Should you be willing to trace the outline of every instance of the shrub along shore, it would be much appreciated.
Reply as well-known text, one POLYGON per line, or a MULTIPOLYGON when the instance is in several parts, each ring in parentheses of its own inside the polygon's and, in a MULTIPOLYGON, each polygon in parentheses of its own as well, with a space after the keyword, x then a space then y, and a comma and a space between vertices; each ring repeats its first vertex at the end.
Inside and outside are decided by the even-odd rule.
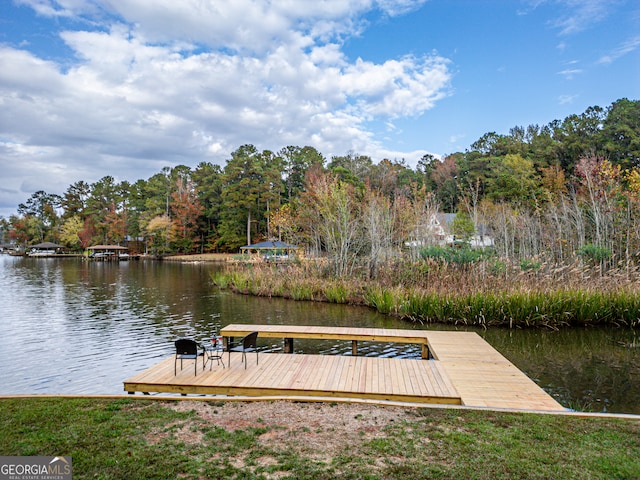
POLYGON ((275 263, 265 262, 229 264, 212 276, 216 285, 244 294, 290 298, 296 300, 319 301, 366 306, 373 308, 381 313, 420 323, 439 323, 487 327, 494 326, 514 328, 543 327, 555 329, 572 326, 608 326, 636 328, 640 326, 640 292, 637 281, 640 276, 636 269, 610 270, 604 273, 593 267, 573 265, 559 267, 555 266, 537 265, 535 269, 512 268, 481 263, 462 266, 438 262, 410 263, 387 265, 373 279, 356 274, 348 278, 338 278, 331 275, 329 267, 321 262, 307 262, 275 263))

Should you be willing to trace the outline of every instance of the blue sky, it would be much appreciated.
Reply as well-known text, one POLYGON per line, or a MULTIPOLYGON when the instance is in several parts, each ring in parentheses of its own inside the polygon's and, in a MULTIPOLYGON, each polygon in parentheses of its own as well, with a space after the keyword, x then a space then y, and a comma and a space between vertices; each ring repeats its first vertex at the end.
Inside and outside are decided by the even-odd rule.
POLYGON ((133 182, 179 164, 195 167, 203 160, 224 165, 231 152, 246 143, 276 151, 287 145, 314 146, 328 158, 352 152, 371 156, 375 163, 384 158, 403 159, 412 166, 426 153, 441 155, 465 150, 486 132, 507 133, 512 126, 543 125, 595 105, 606 107, 619 98, 640 99, 640 3, 635 0, 505 0, 501 1, 387 0, 180 0, 1 0, 0 9, 0 216, 8 217, 37 190, 60 194, 79 179, 92 183, 107 175, 133 182))

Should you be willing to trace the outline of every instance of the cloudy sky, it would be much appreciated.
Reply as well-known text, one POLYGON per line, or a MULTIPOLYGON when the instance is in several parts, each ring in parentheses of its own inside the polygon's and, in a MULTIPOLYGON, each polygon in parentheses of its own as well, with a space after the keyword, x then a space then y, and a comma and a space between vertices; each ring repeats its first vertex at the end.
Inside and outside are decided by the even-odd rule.
POLYGON ((640 99, 640 2, 634 0, 69 0, 0 0, 0 216, 8 217, 37 190, 61 194, 75 181, 95 182, 106 175, 133 182, 179 164, 194 167, 203 161, 224 165, 231 152, 246 143, 276 151, 287 145, 313 146, 328 158, 352 152, 371 156, 376 163, 383 158, 405 159, 412 167, 425 152, 440 155, 465 150, 485 132, 507 133, 512 126, 547 123, 596 105, 606 107, 619 98, 640 99))

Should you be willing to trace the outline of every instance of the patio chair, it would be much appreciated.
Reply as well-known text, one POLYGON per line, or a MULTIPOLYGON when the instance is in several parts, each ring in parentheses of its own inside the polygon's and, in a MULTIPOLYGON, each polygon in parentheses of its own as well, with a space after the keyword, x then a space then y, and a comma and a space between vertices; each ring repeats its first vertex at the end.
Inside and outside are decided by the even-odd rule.
POLYGON ((181 367, 181 371, 183 367, 183 359, 194 360, 194 375, 197 375, 197 360, 198 356, 203 356, 203 370, 205 366, 204 351, 200 352, 200 347, 196 341, 188 338, 181 338, 175 341, 176 352, 174 360, 174 375, 177 375, 177 362, 180 358, 181 367))
POLYGON ((256 364, 258 364, 258 355, 257 342, 258 332, 252 332, 244 337, 240 343, 235 347, 230 345, 228 349, 229 353, 229 357, 228 362, 230 368, 231 364, 230 360, 231 352, 242 352, 242 359, 244 363, 246 370, 247 366, 247 362, 246 353, 254 351, 256 352, 256 364))

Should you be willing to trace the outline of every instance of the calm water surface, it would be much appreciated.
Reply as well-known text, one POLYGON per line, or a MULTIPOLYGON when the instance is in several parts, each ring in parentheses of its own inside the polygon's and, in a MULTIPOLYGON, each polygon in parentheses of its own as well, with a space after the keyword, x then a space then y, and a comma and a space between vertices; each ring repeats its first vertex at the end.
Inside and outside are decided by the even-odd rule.
MULTIPOLYGON (((449 326, 415 325, 389 318, 364 308, 243 296, 217 290, 211 285, 210 275, 217 265, 142 261, 114 263, 88 262, 77 259, 36 259, 0 255, 0 394, 122 394, 124 380, 173 353, 173 341, 182 335, 203 339, 217 328, 230 323, 258 323, 453 329, 449 326)), ((640 414, 640 332, 624 329, 574 329, 561 331, 492 329, 478 333, 565 406, 576 409, 640 414)), ((411 345, 364 343, 359 348, 360 354, 419 359, 420 347, 411 345)), ((351 342, 295 340, 296 351, 350 355, 351 342)), ((269 343, 264 339, 259 343, 276 351, 282 347, 280 342, 269 343)))

